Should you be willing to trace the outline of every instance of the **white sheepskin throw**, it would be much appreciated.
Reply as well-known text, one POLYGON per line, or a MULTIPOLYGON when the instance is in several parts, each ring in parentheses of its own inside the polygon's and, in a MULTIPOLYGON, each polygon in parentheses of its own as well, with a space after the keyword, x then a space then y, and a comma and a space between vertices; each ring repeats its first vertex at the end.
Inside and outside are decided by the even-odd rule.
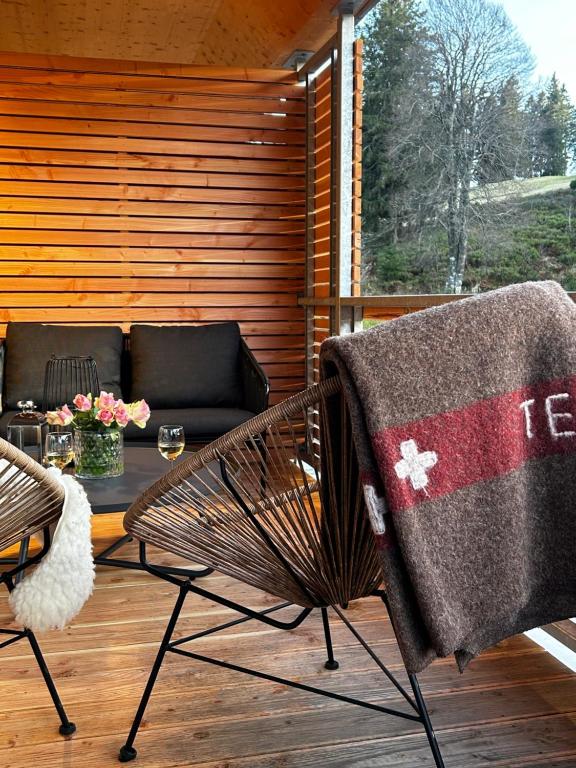
POLYGON ((35 570, 18 584, 10 595, 10 603, 16 622, 34 631, 42 631, 52 629, 63 629, 79 612, 92 593, 95 575, 95 569, 92 554, 91 531, 91 508, 84 489, 74 477, 62 474, 59 469, 52 467, 47 470, 56 477, 65 490, 65 500, 62 514, 53 535, 50 549, 35 570))

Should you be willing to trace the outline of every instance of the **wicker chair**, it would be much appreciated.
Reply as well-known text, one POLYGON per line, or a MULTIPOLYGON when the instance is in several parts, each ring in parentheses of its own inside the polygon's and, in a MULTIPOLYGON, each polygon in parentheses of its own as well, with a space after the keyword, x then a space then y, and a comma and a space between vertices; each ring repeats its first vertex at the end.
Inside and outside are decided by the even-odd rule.
MULTIPOLYGON (((4 584, 10 593, 14 588, 16 579, 27 568, 39 562, 50 547, 50 525, 56 522, 61 514, 65 494, 59 483, 52 478, 50 474, 26 454, 0 438, 0 457, 3 461, 0 471, 0 551, 21 543, 20 555, 15 564, 0 573, 0 584, 4 584), (44 542, 41 552, 31 558, 27 557, 27 546, 22 546, 34 534, 43 530, 44 542)), ((43 676, 61 722, 60 733, 67 736, 75 732, 76 726, 68 718, 61 701, 34 634, 30 629, 25 628, 21 630, 0 628, 0 636, 5 635, 9 637, 0 643, 0 650, 22 639, 27 639, 43 676)), ((6 566, 12 561, 6 559, 1 562, 6 566)))
POLYGON ((216 440, 168 473, 136 501, 124 517, 126 530, 140 541, 142 566, 179 587, 179 594, 126 743, 120 750, 119 760, 124 763, 137 757, 134 742, 166 652, 171 652, 388 714, 419 722, 423 724, 437 768, 444 765, 416 677, 409 674, 412 695, 406 691, 353 627, 341 610, 352 600, 373 595, 386 602, 377 555, 364 504, 349 419, 340 390, 340 379, 332 378, 273 407, 216 440), (407 711, 376 705, 200 655, 183 647, 194 640, 252 619, 279 629, 290 630, 301 624, 314 608, 321 611, 327 652, 326 669, 338 669, 332 646, 328 607, 342 620, 407 702, 407 711), (284 602, 259 613, 207 590, 196 583, 160 572, 146 562, 144 546, 148 543, 209 567, 281 598, 284 602), (174 641, 171 639, 187 594, 193 593, 240 612, 243 617, 174 641), (271 615, 292 605, 301 606, 295 618, 282 620, 271 615), (322 416, 331 408, 329 420, 322 416), (327 434, 329 427, 338 434, 327 434))

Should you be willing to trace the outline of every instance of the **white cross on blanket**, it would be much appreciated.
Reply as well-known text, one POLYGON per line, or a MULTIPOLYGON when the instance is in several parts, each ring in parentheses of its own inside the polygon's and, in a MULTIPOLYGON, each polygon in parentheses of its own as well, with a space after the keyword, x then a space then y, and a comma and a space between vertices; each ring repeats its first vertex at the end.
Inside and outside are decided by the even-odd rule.
POLYGON ((397 476, 401 479, 409 478, 414 489, 419 490, 425 488, 428 484, 429 480, 427 475, 427 471, 437 464, 438 458, 437 453, 433 451, 425 451, 420 454, 416 441, 412 439, 401 442, 400 448, 400 452, 403 458, 395 464, 395 469, 397 476))

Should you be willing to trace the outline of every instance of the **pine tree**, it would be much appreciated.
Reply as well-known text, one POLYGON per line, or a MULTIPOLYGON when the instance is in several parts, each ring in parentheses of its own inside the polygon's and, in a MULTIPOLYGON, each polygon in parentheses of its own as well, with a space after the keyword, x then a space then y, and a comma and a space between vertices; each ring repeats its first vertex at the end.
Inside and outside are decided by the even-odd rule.
POLYGON ((363 112, 363 227, 369 243, 371 235, 381 243, 396 241, 402 226, 402 199, 410 183, 407 166, 398 155, 402 152, 399 137, 403 121, 415 118, 407 114, 415 105, 408 104, 420 90, 419 82, 426 54, 423 44, 425 35, 418 0, 383 0, 365 26, 362 34, 365 39, 364 58, 365 98, 363 112))
POLYGON ((540 177, 544 175, 547 159, 547 152, 543 142, 543 137, 545 120, 546 93, 542 89, 537 95, 530 95, 526 103, 524 112, 526 124, 527 142, 527 167, 524 175, 529 178, 532 177, 540 177))
POLYGON ((574 109, 567 92, 565 85, 561 84, 554 73, 546 90, 546 100, 543 112, 543 121, 542 142, 545 158, 542 175, 547 176, 566 175, 573 146, 572 134, 574 129, 574 109))
POLYGON ((488 95, 480 108, 483 112, 480 122, 487 128, 480 137, 478 151, 478 159, 476 179, 480 184, 499 182, 527 175, 529 169, 528 152, 527 119, 523 108, 523 96, 518 78, 512 74, 496 93, 488 95))

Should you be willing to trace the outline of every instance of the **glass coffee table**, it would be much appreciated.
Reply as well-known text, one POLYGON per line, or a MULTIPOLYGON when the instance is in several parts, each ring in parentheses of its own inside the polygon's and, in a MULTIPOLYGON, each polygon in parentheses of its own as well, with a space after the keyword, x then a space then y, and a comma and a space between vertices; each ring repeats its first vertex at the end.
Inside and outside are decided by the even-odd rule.
MULTIPOLYGON (((187 450, 175 461, 169 462, 162 458, 156 447, 150 444, 127 443, 124 447, 124 460, 125 470, 123 475, 114 478, 92 479, 77 478, 84 488, 94 515, 126 512, 137 497, 176 465, 193 454, 187 450)), ((110 557, 119 549, 133 540, 127 533, 93 558, 96 564, 140 570, 145 570, 140 562, 110 557)), ((186 576, 192 578, 207 575, 213 571, 209 568, 192 569, 162 566, 154 564, 154 568, 163 572, 186 576)))

